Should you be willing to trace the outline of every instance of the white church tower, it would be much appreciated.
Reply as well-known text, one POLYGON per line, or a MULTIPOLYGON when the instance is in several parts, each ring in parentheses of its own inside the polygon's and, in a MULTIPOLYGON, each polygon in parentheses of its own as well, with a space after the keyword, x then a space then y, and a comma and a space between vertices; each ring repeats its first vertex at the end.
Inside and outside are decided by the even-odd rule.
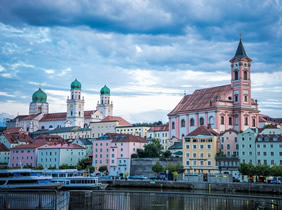
POLYGON ((45 114, 47 114, 49 110, 49 106, 47 102, 47 94, 39 88, 36 92, 33 93, 32 98, 32 102, 30 103, 29 112, 30 115, 42 113, 45 114))
POLYGON ((66 125, 69 126, 80 126, 82 129, 84 125, 84 97, 81 96, 81 84, 76 78, 71 84, 70 99, 68 96, 67 103, 67 121, 66 125))
POLYGON ((113 114, 113 104, 114 103, 110 102, 110 89, 105 85, 100 91, 100 104, 98 100, 97 108, 96 106, 97 111, 98 111, 103 114, 103 118, 104 118, 108 116, 112 116, 113 114))

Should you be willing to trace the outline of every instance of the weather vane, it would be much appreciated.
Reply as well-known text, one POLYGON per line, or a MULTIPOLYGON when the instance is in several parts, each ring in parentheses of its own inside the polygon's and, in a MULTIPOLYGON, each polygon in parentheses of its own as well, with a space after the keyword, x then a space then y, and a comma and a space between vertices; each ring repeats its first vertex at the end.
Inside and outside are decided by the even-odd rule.
POLYGON ((240 40, 242 40, 242 34, 240 32, 240 40))

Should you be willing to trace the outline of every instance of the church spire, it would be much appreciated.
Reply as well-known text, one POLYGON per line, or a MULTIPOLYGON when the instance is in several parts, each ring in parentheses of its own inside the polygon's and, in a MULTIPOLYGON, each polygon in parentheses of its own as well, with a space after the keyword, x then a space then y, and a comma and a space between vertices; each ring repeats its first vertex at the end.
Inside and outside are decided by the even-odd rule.
POLYGON ((240 35, 240 41, 236 52, 234 57, 242 58, 247 56, 247 55, 244 48, 241 37, 241 33, 240 35))

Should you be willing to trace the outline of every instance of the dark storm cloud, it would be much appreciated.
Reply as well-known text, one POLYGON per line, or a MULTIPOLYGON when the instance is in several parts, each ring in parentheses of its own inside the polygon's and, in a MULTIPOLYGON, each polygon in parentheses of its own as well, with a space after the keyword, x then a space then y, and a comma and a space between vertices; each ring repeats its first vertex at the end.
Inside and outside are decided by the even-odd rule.
POLYGON ((261 32, 252 37, 256 39, 276 36, 275 29, 270 26, 279 20, 281 10, 281 6, 278 1, 264 1, 259 3, 256 1, 226 1, 222 0, 214 1, 189 1, 185 0, 167 1, 158 0, 154 1, 139 0, 133 1, 121 0, 111 1, 107 0, 103 1, 73 0, 74 1, 60 0, 53 1, 37 0, 13 0, 15 1, 2 0, 0 6, 0 21, 6 24, 18 24, 23 23, 40 26, 79 26, 84 25, 96 29, 104 31, 111 31, 121 33, 137 33, 160 34, 181 34, 186 33, 186 26, 194 26, 200 29, 204 32, 202 35, 207 38, 212 38, 227 39, 234 36, 234 33, 261 32))

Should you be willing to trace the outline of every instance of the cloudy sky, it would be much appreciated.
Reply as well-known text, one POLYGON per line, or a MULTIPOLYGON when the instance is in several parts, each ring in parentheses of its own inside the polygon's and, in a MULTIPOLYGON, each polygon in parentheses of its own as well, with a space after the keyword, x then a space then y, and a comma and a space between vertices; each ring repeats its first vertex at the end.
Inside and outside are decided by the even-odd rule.
POLYGON ((206 0, 115 0, 93 1, 87 0, 58 0, 54 1, 40 0, 0 0, 0 111, 12 115, 27 114, 32 93, 37 90, 40 84, 43 90, 47 93, 50 112, 66 111, 66 98, 69 94, 70 84, 76 77, 81 83, 86 102, 86 110, 95 109, 101 87, 106 84, 110 89, 114 106, 114 115, 122 116, 130 122, 167 121, 167 115, 181 99, 185 90, 188 95, 196 89, 221 85, 230 83, 230 60, 234 55, 238 44, 240 32, 248 56, 252 59, 252 97, 258 100, 261 113, 282 118, 282 2, 278 0, 253 1, 245 0, 235 0, 231 1, 219 0, 214 1, 206 0))

